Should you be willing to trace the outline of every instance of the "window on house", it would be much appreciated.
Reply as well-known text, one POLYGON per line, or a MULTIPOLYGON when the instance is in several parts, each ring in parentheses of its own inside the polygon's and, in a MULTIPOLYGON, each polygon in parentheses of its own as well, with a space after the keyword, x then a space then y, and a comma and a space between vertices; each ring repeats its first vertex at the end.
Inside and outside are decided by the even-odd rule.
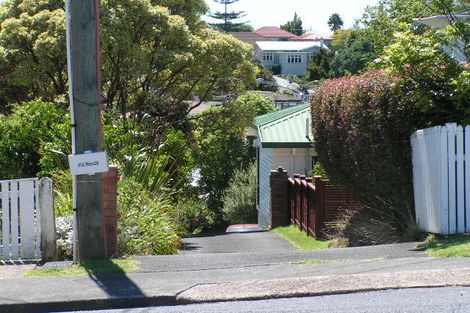
POLYGON ((262 60, 265 61, 272 62, 274 59, 274 53, 270 52, 263 52, 262 56, 262 60))
POLYGON ((302 55, 300 54, 288 54, 287 57, 287 63, 302 63, 302 55))

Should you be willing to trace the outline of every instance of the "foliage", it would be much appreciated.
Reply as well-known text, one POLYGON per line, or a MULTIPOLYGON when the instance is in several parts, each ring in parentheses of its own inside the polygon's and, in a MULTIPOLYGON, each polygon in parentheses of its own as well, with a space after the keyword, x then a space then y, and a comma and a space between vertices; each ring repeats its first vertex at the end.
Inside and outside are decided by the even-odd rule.
MULTIPOLYGON (((210 99, 212 92, 236 92, 253 83, 255 70, 251 62, 252 54, 251 47, 230 36, 209 29, 200 17, 207 9, 203 0, 190 1, 170 0, 151 1, 147 0, 101 0, 102 79, 107 110, 115 109, 125 116, 130 111, 147 116, 154 123, 148 123, 156 138, 169 124, 176 127, 190 109, 187 102, 196 96, 203 100, 210 99)), ((0 4, 0 103, 3 110, 8 110, 7 105, 22 100, 41 98, 66 103, 67 99, 64 95, 67 90, 66 67, 65 13, 63 1, 17 1, 9 0, 0 4)))
POLYGON ((215 23, 211 24, 211 25, 220 29, 225 32, 250 32, 253 30, 251 26, 247 25, 245 22, 241 23, 234 23, 233 21, 241 18, 245 15, 243 11, 236 12, 232 11, 230 13, 227 9, 229 5, 239 1, 240 0, 212 0, 215 2, 224 5, 224 11, 222 12, 218 11, 211 14, 209 16, 214 19, 224 21, 220 23, 215 23))
POLYGON ((248 93, 233 101, 229 101, 222 106, 209 109, 200 115, 195 121, 195 134, 197 145, 194 152, 195 163, 201 174, 199 185, 206 197, 208 208, 214 212, 220 218, 223 205, 222 196, 237 169, 244 169, 248 167, 254 157, 254 153, 250 143, 245 137, 245 131, 247 127, 251 126, 256 115, 264 114, 274 110, 272 100, 255 93, 248 93))
MULTIPOLYGON (((16 106, 11 114, 6 116, 0 116, 0 177, 4 179, 12 179, 30 177, 36 176, 42 169, 40 163, 41 153, 47 145, 46 143, 55 141, 57 137, 61 136, 63 132, 69 128, 67 121, 67 112, 54 104, 40 101, 31 101, 16 106)), ((49 169, 44 162, 43 163, 43 169, 49 169)))
MULTIPOLYGON (((313 128, 317 152, 326 170, 333 180, 351 186, 356 192, 363 202, 378 210, 386 211, 400 221, 412 220, 410 216, 412 207, 412 186, 409 135, 416 129, 451 121, 457 122, 465 116, 456 117, 456 107, 446 107, 449 103, 434 102, 433 97, 410 80, 386 74, 382 71, 373 71, 356 77, 349 77, 329 81, 321 85, 313 99, 312 112, 313 128)), ((398 230, 404 225, 397 225, 398 230)))
POLYGON ((331 31, 334 32, 335 32, 340 29, 341 29, 344 24, 344 23, 339 14, 338 13, 334 13, 329 17, 328 22, 328 26, 329 26, 331 31))
POLYGON ((167 164, 165 170, 170 173, 169 179, 173 182, 177 182, 181 188, 187 188, 191 179, 191 175, 194 165, 194 161, 190 149, 188 149, 189 144, 186 139, 184 133, 173 129, 169 129, 166 135, 166 137, 159 149, 160 159, 160 164, 167 164))
POLYGON ((224 192, 222 199, 223 205, 223 212, 224 220, 228 221, 230 224, 253 223, 257 222, 256 197, 256 166, 253 162, 247 169, 237 169, 234 173, 228 187, 224 192))
POLYGON ((73 180, 70 171, 66 170, 57 170, 50 173, 54 188, 54 197, 55 215, 56 217, 71 216, 73 213, 73 180))
POLYGON ((297 13, 294 13, 294 15, 293 20, 289 21, 285 24, 281 25, 281 29, 282 29, 298 36, 302 35, 305 31, 303 29, 302 24, 302 20, 298 17, 297 13))
POLYGON ((53 101, 58 96, 65 95, 67 88, 66 70, 65 17, 63 6, 63 2, 59 1, 15 1, 11 0, 3 2, 0 6, 0 71, 3 75, 0 81, 0 102, 11 103, 41 97, 47 101, 53 101))
POLYGON ((274 64, 273 66, 272 64, 271 70, 274 75, 278 75, 281 74, 282 70, 282 68, 280 64, 274 64))
POLYGON ((307 235, 307 233, 302 231, 295 225, 291 225, 286 227, 278 227, 274 229, 274 232, 290 242, 298 248, 302 250, 311 250, 324 249, 328 247, 328 241, 318 240, 313 237, 307 235))
POLYGON ((325 179, 329 179, 329 177, 326 171, 320 162, 316 162, 313 169, 312 170, 311 174, 309 176, 313 177, 316 176, 320 176, 325 179))
POLYGON ((251 124, 255 116, 254 108, 249 106, 237 105, 233 102, 230 102, 221 107, 212 108, 204 113, 196 122, 196 135, 197 147, 194 152, 196 163, 196 167, 200 169, 201 178, 198 184, 206 196, 207 206, 216 213, 220 219, 221 209, 223 204, 221 199, 224 191, 228 186, 228 183, 236 169, 241 168, 246 168, 252 159, 251 148, 249 143, 244 136, 245 128, 251 124))
POLYGON ((177 233, 177 226, 171 217, 171 212, 173 209, 170 196, 161 190, 157 193, 150 192, 144 188, 142 184, 137 183, 134 179, 128 177, 122 179, 119 183, 118 210, 120 217, 120 222, 118 226, 118 245, 119 253, 128 255, 137 254, 141 255, 158 254, 173 254, 177 253, 180 243, 177 233))
POLYGON ((271 98, 267 97, 255 92, 248 92, 236 98, 235 105, 239 106, 243 108, 253 108, 255 116, 257 116, 265 114, 276 111, 276 108, 274 102, 271 98))
MULTIPOLYGON (((412 21, 414 18, 431 16, 443 14, 451 18, 450 13, 462 8, 456 1, 448 0, 431 0, 427 1, 409 0, 388 0, 380 1, 376 6, 367 7, 363 16, 360 22, 366 29, 367 36, 372 45, 373 49, 376 53, 381 54, 384 49, 394 41, 394 33, 409 30, 418 35, 426 31, 429 27, 412 21)), ((454 24, 454 29, 466 29, 458 23, 454 24)))
POLYGON ((396 41, 386 48, 379 64, 381 66, 387 67, 392 73, 397 73, 411 82, 428 98, 434 103, 439 105, 431 105, 426 108, 426 114, 433 120, 439 121, 445 115, 445 120, 457 122, 464 120, 469 108, 468 101, 470 97, 470 91, 465 81, 465 72, 462 67, 450 58, 440 47, 446 42, 445 35, 439 32, 422 35, 415 35, 410 31, 395 34, 396 41))
POLYGON ((345 47, 345 44, 348 37, 352 30, 346 30, 338 29, 338 30, 334 32, 332 37, 333 39, 331 45, 334 51, 342 49, 345 47))
POLYGON ((103 117, 104 143, 105 149, 108 153, 108 157, 111 162, 120 165, 124 165, 130 160, 144 152, 146 146, 150 146, 150 139, 145 127, 145 120, 142 118, 140 119, 136 117, 123 118, 123 116, 110 113, 105 113, 103 117))
POLYGON ((210 230, 216 222, 216 217, 213 211, 208 208, 206 202, 201 198, 182 198, 175 205, 175 210, 171 216, 175 220, 178 227, 178 234, 181 236, 185 236, 193 234, 199 234, 210 230))
POLYGON ((347 33, 347 37, 344 43, 335 42, 339 46, 344 45, 344 47, 337 50, 334 57, 331 62, 330 67, 331 69, 329 75, 332 77, 338 77, 346 75, 357 74, 363 70, 369 62, 373 61, 377 56, 372 44, 369 39, 367 31, 363 30, 352 30, 347 33))
POLYGON ((147 113, 154 118, 169 115, 175 110, 180 108, 186 112, 190 110, 186 102, 196 95, 202 100, 208 99, 213 91, 234 92, 253 82, 254 76, 254 68, 251 62, 252 52, 250 47, 231 36, 222 34, 208 28, 188 28, 184 19, 176 15, 169 15, 168 10, 143 0, 103 1, 102 24, 103 56, 104 76, 108 107, 119 108, 122 114, 132 109, 147 113))
POLYGON ((330 72, 330 65, 334 57, 334 53, 330 52, 325 49, 321 48, 313 54, 308 64, 307 69, 306 78, 309 80, 319 80, 325 78, 329 78, 330 72))

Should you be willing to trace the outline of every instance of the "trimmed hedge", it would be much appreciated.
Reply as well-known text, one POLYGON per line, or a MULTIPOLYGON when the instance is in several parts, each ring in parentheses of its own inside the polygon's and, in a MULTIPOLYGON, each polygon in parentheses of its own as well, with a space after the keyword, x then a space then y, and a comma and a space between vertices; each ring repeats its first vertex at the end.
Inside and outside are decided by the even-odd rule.
POLYGON ((382 70, 374 70, 359 76, 347 77, 327 81, 320 86, 312 101, 312 123, 316 149, 321 163, 334 181, 351 186, 366 206, 383 212, 392 213, 398 223, 404 226, 412 221, 413 196, 412 181, 411 149, 409 139, 411 133, 416 129, 444 123, 448 121, 454 121, 455 113, 450 102, 436 103, 434 96, 423 90, 412 80, 389 74, 382 70))

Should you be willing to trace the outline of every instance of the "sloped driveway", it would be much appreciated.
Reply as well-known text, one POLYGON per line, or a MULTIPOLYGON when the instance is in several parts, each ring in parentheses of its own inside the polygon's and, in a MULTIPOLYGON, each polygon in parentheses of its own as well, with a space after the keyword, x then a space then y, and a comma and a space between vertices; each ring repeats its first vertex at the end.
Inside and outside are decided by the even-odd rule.
POLYGON ((297 250, 293 245, 276 234, 269 231, 263 232, 241 233, 219 234, 208 235, 197 237, 183 238, 183 253, 198 253, 285 253, 297 251, 297 250))

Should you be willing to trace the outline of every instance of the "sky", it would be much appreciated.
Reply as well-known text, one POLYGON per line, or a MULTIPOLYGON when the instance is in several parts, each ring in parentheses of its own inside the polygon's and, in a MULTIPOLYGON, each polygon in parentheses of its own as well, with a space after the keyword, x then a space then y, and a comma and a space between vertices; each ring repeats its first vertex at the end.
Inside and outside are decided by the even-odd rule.
MULTIPOLYGON (((303 23, 303 28, 310 32, 327 35, 331 33, 327 24, 329 16, 334 13, 338 13, 344 21, 344 28, 352 27, 356 19, 360 18, 366 6, 378 4, 379 0, 241 0, 228 6, 228 11, 245 11, 246 16, 238 21, 247 21, 256 29, 263 26, 279 26, 293 19, 294 13, 297 13, 303 23)), ((216 3, 212 0, 205 0, 208 5, 211 12, 224 11, 224 6, 216 3)), ((210 22, 215 21, 208 17, 204 19, 210 22)))

